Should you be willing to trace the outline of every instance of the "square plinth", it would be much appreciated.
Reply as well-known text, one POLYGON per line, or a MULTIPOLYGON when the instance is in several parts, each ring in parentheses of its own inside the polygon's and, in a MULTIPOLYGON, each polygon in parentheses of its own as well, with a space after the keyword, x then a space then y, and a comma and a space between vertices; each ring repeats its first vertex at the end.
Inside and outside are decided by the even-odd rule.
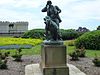
POLYGON ((54 66, 52 67, 57 66, 66 66, 66 46, 62 45, 42 45, 41 52, 41 65, 46 66, 44 67, 49 67, 54 66))

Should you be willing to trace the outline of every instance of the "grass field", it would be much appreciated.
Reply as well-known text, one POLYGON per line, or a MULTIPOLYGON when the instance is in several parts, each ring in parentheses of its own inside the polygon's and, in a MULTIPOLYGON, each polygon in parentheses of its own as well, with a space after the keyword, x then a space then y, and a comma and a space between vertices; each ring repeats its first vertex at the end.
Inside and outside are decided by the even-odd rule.
MULTIPOLYGON (((31 49, 22 49, 22 50, 21 54, 26 55, 40 55, 41 47, 41 45, 37 45, 31 49)), ((100 50, 86 50, 86 56, 89 57, 95 57, 95 53, 98 54, 96 55, 100 57, 100 50)), ((75 48, 74 46, 67 46, 67 50, 68 54, 71 52, 73 52, 75 48)), ((1 50, 1 52, 3 52, 10 51, 11 55, 14 55, 16 50, 14 49, 12 50, 1 50)))
MULTIPOLYGON (((96 55, 100 57, 100 50, 88 50, 87 48, 86 52, 86 56, 89 57, 95 57, 95 54, 98 54, 96 55)), ((68 46, 67 50, 68 52, 68 54, 74 51, 75 50, 75 46, 68 46)))

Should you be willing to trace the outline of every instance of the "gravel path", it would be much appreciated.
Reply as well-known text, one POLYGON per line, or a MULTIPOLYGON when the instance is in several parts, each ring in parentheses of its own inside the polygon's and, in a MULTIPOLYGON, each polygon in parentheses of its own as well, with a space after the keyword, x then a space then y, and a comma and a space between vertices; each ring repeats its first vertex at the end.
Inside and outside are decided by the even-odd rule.
POLYGON ((87 58, 89 57, 84 58, 80 58, 80 60, 78 61, 71 61, 69 60, 70 58, 69 56, 68 59, 69 57, 68 62, 69 63, 75 65, 75 66, 88 75, 100 75, 100 67, 93 66, 95 65, 92 63, 93 58, 87 58))
MULTIPOLYGON (((10 56, 7 64, 8 65, 8 69, 6 70, 0 70, 0 75, 25 75, 25 66, 29 64, 35 63, 39 63, 40 61, 40 56, 38 55, 28 56, 24 55, 23 57, 22 55, 22 62, 17 62, 13 61, 13 58, 11 57, 10 56)), ((92 58, 81 58, 80 61, 70 61, 70 57, 68 57, 68 63, 75 65, 77 67, 88 75, 100 75, 100 67, 95 67, 92 62, 92 58)))

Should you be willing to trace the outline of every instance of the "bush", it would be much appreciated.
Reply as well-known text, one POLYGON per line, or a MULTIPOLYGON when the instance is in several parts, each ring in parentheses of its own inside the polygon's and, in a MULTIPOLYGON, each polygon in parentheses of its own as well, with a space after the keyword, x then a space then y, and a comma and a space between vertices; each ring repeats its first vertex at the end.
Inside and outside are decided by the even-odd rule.
POLYGON ((0 69, 7 69, 7 63, 6 65, 7 61, 8 60, 0 60, 0 69))
POLYGON ((78 60, 79 60, 79 54, 75 51, 69 54, 72 58, 70 59, 75 61, 78 60))
POLYGON ((14 61, 19 61, 17 62, 22 61, 21 58, 22 57, 21 50, 22 52, 21 48, 20 48, 16 50, 16 54, 11 57, 15 58, 14 61))
POLYGON ((75 60, 73 61, 78 60, 79 60, 79 57, 85 57, 85 54, 86 52, 84 47, 81 47, 81 49, 75 49, 72 53, 68 54, 72 57, 71 60, 75 60))
POLYGON ((96 30, 94 31, 88 32, 84 34, 77 39, 76 38, 75 44, 76 48, 81 48, 81 46, 85 47, 85 49, 89 49, 100 50, 100 30, 96 30))
POLYGON ((62 39, 65 40, 70 40, 75 39, 81 35, 83 35, 81 33, 76 31, 77 30, 71 29, 65 30, 61 29, 60 32, 61 30, 62 39))
MULTIPOLYGON (((68 40, 75 39, 81 35, 83 34, 83 32, 79 32, 74 29, 70 29, 66 30, 61 29, 60 31, 62 39, 64 40, 68 40)), ((33 38, 46 39, 45 36, 45 30, 43 29, 35 29, 31 30, 27 31, 29 32, 23 33, 25 34, 21 37, 24 38, 33 38)))
POLYGON ((0 69, 7 69, 7 57, 9 56, 10 52, 1 53, 1 50, 0 52, 0 69))
POLYGON ((96 53, 95 56, 95 58, 91 61, 95 64, 93 65, 100 67, 100 57, 97 57, 96 53))
POLYGON ((86 51, 84 47, 81 47, 81 49, 76 49, 76 53, 78 53, 79 57, 86 57, 86 51))
POLYGON ((45 39, 44 33, 45 35, 45 30, 43 29, 32 29, 34 30, 30 30, 22 35, 22 38, 32 38, 41 39, 45 39))

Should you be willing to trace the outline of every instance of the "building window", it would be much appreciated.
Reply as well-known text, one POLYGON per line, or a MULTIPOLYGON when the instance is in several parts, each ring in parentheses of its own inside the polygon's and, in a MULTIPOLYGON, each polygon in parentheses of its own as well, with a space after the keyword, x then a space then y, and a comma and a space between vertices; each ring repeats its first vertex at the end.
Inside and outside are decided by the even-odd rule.
POLYGON ((9 28, 13 28, 14 26, 14 24, 9 24, 9 28))

